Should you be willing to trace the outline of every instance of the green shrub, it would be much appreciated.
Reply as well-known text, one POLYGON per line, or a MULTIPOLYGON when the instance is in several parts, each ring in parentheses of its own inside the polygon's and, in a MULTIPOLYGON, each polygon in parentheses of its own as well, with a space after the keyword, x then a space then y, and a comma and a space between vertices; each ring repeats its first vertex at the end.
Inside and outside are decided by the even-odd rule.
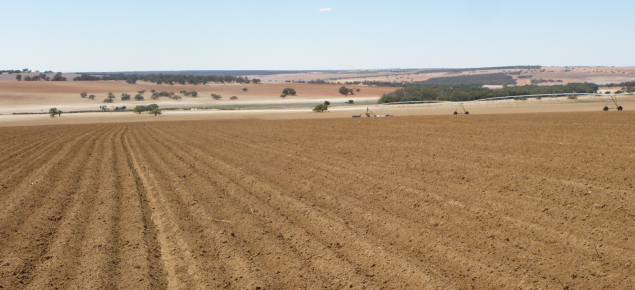
POLYGON ((328 110, 328 105, 323 104, 320 104, 316 105, 313 109, 314 112, 322 112, 328 110))

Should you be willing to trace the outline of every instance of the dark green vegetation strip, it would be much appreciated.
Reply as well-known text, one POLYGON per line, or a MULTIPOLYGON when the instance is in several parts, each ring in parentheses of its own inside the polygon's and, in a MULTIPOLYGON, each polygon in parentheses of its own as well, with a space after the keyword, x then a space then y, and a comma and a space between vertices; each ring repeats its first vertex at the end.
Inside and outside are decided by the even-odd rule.
POLYGON ((531 86, 505 87, 501 89, 492 89, 473 86, 409 86, 383 95, 377 103, 405 102, 416 101, 466 101, 509 96, 533 95, 540 94, 587 93, 595 93, 598 89, 598 85, 591 83, 570 83, 565 85, 543 86, 531 86))

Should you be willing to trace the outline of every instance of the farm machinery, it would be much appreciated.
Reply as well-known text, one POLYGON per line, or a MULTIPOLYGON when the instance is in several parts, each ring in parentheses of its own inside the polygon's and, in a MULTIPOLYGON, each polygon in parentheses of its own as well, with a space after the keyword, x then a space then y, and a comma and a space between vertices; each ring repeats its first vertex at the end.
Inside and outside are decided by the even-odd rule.
POLYGON ((611 95, 608 97, 610 97, 607 101, 604 108, 603 107, 603 111, 607 111, 610 109, 617 109, 618 111, 622 111, 623 109, 623 107, 619 105, 617 101, 617 97, 615 95, 611 95), (609 105, 613 105, 614 103, 615 107, 609 107, 609 105), (610 103, 612 102, 613 104, 610 103))
POLYGON ((362 117, 364 115, 368 116, 366 117, 371 117, 371 114, 373 117, 377 117, 378 116, 367 107, 368 108, 364 111, 363 111, 358 115, 354 115, 351 117, 362 117))
POLYGON ((469 111, 466 110, 463 104, 464 103, 459 103, 455 110, 454 115, 463 114, 467 114, 465 115, 469 114, 469 111), (460 108, 464 111, 460 112, 459 112, 459 108, 460 108))

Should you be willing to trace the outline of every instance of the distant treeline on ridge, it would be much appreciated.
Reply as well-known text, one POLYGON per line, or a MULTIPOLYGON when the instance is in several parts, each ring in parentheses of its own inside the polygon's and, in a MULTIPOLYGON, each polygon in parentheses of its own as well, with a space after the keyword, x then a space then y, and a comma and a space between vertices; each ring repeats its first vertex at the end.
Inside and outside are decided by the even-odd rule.
POLYGON ((384 95, 380 98, 379 103, 407 102, 416 101, 469 101, 490 98, 512 96, 544 94, 581 93, 596 93, 599 87, 597 84, 589 83, 570 83, 565 85, 543 86, 520 86, 504 87, 501 89, 492 89, 475 86, 409 86, 384 95))
POLYGON ((365 81, 361 84, 368 85, 394 87, 423 86, 456 85, 468 85, 472 86, 495 85, 516 85, 516 80, 512 77, 503 73, 494 73, 492 74, 460 75, 458 76, 431 78, 425 81, 405 82, 393 82, 371 81, 365 81))
POLYGON ((255 78, 250 80, 246 77, 234 76, 201 75, 159 74, 129 74, 120 73, 116 74, 108 74, 98 75, 82 74, 74 78, 73 81, 87 81, 110 80, 122 80, 134 85, 138 80, 159 84, 166 84, 170 85, 179 84, 190 84, 195 85, 211 83, 238 83, 245 84, 250 83, 257 84, 261 82, 261 80, 255 78))

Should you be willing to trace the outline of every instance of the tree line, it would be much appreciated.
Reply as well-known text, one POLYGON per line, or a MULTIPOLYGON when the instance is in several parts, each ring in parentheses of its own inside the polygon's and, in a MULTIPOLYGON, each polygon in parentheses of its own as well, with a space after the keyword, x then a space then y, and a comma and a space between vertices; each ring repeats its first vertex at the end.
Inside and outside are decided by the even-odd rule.
POLYGON ((54 78, 51 78, 44 73, 41 73, 37 75, 31 76, 27 76, 23 78, 21 74, 16 75, 16 80, 20 81, 24 80, 25 81, 41 81, 39 80, 46 81, 64 81, 68 80, 64 77, 63 77, 61 72, 59 72, 52 77, 54 78))
POLYGON ((528 95, 543 94, 582 93, 594 93, 598 90, 599 86, 593 83, 570 83, 565 85, 543 86, 535 86, 533 85, 513 87, 504 87, 501 89, 492 89, 475 86, 410 86, 396 90, 396 91, 382 95, 378 103, 404 102, 415 101, 467 101, 498 97, 528 95))
POLYGON ((110 80, 125 81, 128 83, 133 84, 140 80, 141 81, 149 82, 159 84, 165 84, 170 85, 179 84, 183 85, 188 84, 195 85, 213 83, 224 83, 257 84, 261 83, 261 79, 250 79, 247 77, 224 75, 226 76, 208 75, 189 75, 167 74, 126 74, 122 73, 114 74, 110 74, 92 75, 84 73, 74 78, 73 81, 87 81, 110 80))

